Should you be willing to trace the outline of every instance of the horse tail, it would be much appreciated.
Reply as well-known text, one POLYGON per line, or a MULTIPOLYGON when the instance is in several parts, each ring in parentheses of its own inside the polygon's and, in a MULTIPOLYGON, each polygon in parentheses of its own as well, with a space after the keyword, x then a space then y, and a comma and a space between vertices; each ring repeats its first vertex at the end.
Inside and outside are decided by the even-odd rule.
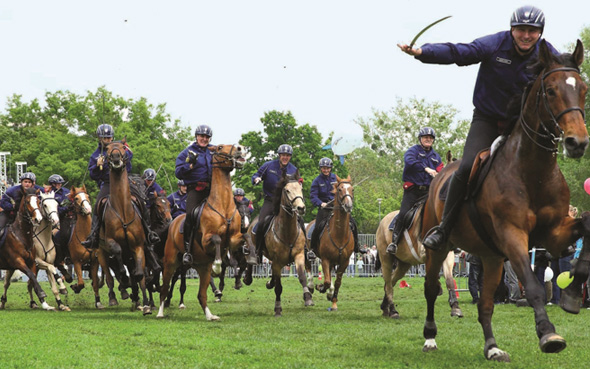
POLYGON ((380 257, 378 252, 376 257, 375 264, 375 271, 377 271, 381 269, 381 262, 380 257))

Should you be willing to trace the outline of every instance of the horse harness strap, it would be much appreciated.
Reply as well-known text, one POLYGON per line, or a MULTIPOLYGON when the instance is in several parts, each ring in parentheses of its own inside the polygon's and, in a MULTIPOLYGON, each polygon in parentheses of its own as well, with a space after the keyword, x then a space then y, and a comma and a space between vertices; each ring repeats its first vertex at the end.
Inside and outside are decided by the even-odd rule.
POLYGON ((349 243, 350 242, 350 238, 349 236, 345 244, 341 247, 338 246, 333 239, 330 230, 330 219, 333 217, 334 213, 332 213, 326 223, 326 226, 331 243, 332 241, 333 246, 337 248, 339 252, 339 255, 342 255, 343 251, 349 243))
POLYGON ((231 217, 229 218, 227 218, 211 205, 211 204, 207 199, 207 204, 211 209, 222 217, 226 222, 227 227, 226 228, 226 235, 229 234, 231 223, 237 212, 237 208, 234 208, 234 211, 231 217))
POLYGON ((299 235, 299 225, 296 225, 297 229, 296 235, 294 241, 290 244, 279 237, 279 236, 276 232, 274 225, 277 218, 278 217, 273 217, 271 222, 272 222, 269 228, 271 228, 274 236, 282 243, 288 246, 289 249, 292 250, 296 243, 298 239, 299 235))

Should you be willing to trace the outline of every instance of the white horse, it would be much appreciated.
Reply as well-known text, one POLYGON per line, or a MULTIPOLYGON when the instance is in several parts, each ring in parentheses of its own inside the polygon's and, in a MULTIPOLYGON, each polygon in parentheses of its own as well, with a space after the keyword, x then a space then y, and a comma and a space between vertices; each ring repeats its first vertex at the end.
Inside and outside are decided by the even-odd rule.
MULTIPOLYGON (((35 260, 38 267, 37 272, 41 269, 45 270, 60 311, 70 311, 70 308, 63 303, 59 294, 67 294, 67 289, 63 282, 62 278, 58 276, 58 272, 54 264, 56 256, 56 252, 54 243, 52 239, 52 229, 59 227, 58 204, 53 191, 46 193, 40 193, 41 209, 43 219, 40 224, 35 230, 34 238, 34 243, 36 255, 35 260)), ((32 292, 32 286, 29 282, 28 288, 31 299, 31 307, 35 307, 32 292)))

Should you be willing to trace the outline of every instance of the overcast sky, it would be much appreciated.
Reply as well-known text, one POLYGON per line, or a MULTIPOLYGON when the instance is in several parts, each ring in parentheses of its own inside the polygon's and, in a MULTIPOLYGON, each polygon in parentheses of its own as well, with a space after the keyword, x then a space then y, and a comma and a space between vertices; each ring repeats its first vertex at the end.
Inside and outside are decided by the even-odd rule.
MULTIPOLYGON (((3 1, 0 5, 0 33, 2 37, 2 57, 0 63, 0 110, 5 111, 7 97, 20 93, 27 102, 35 98, 42 100, 46 91, 66 90, 83 95, 103 85, 117 96, 136 99, 144 96, 152 104, 166 103, 170 114, 192 128, 203 123, 213 126, 213 143, 234 143, 248 130, 261 130, 260 118, 269 110, 290 110, 298 122, 316 125, 324 136, 351 126, 356 118, 370 116, 372 109, 389 110, 399 96, 406 100, 412 97, 451 104, 460 110, 460 118, 470 118, 472 109, 471 98, 477 67, 437 66, 423 64, 398 50, 396 43, 409 43, 416 33, 433 21, 447 15, 454 16, 423 34, 417 44, 429 42, 469 42, 478 37, 508 29, 511 12, 524 3, 502 0, 492 2, 423 0, 295 1, 266 0, 190 1, 104 1, 3 1)), ((590 25, 590 1, 542 1, 532 3, 545 11, 547 24, 544 35, 560 52, 578 38, 583 27, 590 25)))

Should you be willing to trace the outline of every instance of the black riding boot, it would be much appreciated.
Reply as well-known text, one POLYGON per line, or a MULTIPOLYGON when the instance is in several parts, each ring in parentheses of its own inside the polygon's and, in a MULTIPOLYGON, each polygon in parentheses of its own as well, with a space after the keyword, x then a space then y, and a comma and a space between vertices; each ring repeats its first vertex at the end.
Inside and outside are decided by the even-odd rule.
MULTIPOLYGON (((309 261, 313 261, 316 259, 316 255, 312 249, 307 250, 307 247, 304 247, 304 251, 306 254, 306 256, 309 261)), ((298 223, 300 226, 303 232, 303 236, 306 237, 306 231, 303 217, 298 216, 298 223)), ((306 244, 307 246, 307 241, 306 244)))
POLYGON ((350 224, 351 230, 353 234, 354 244, 354 251, 356 252, 367 253, 369 249, 365 249, 361 250, 360 247, 358 239, 358 230, 357 225, 355 220, 351 217, 350 220, 350 224))
POLYGON ((153 245, 159 242, 160 242, 160 238, 156 232, 152 231, 150 225, 148 221, 149 217, 149 214, 146 206, 140 206, 140 210, 142 214, 141 219, 145 234, 148 245, 149 244, 153 245))
POLYGON ((256 226, 255 241, 256 253, 258 257, 259 262, 262 262, 263 251, 262 248, 263 248, 264 228, 265 226, 263 221, 259 221, 256 226))
POLYGON ((86 240, 81 242, 81 244, 85 247, 89 249, 97 249, 98 247, 98 242, 100 226, 98 216, 95 211, 92 216, 91 225, 91 231, 87 239, 86 240))
POLYGON ((392 242, 387 246, 386 251, 388 254, 395 255, 397 251, 397 248, 401 234, 402 233, 397 224, 398 224, 399 218, 394 228, 392 236, 392 242))
POLYGON ((448 192, 443 212, 442 220, 440 224, 432 228, 427 236, 423 241, 424 247, 437 251, 446 242, 458 215, 460 211, 465 194, 467 183, 457 177, 455 172, 450 180, 448 192))
POLYGON ((184 236, 184 246, 185 252, 183 255, 183 265, 188 266, 193 264, 193 258, 191 253, 192 233, 192 221, 189 221, 189 219, 185 219, 183 238, 184 236))

